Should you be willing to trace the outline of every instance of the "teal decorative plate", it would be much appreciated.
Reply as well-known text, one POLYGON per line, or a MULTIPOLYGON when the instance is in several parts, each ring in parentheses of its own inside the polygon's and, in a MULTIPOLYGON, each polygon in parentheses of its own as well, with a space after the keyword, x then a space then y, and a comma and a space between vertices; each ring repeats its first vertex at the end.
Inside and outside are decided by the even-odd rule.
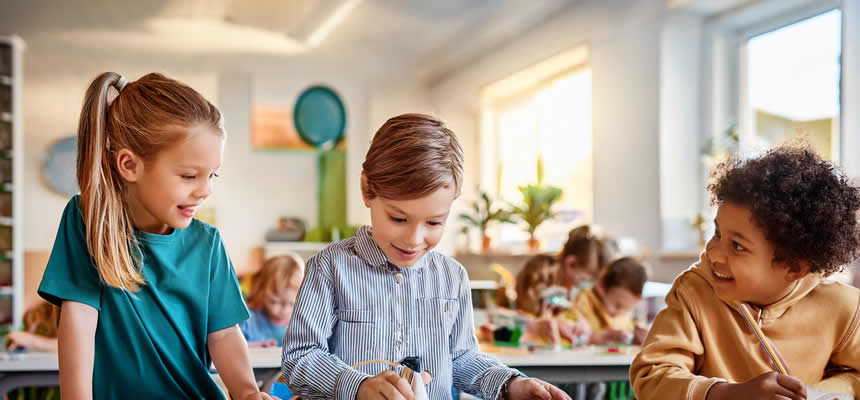
POLYGON ((293 114, 294 124, 299 136, 306 142, 315 147, 328 148, 333 147, 343 136, 346 125, 346 115, 343 103, 338 95, 330 88, 318 85, 310 87, 301 93, 295 105, 293 114))
POLYGON ((78 184, 76 174, 77 136, 71 136, 58 139, 48 150, 42 165, 42 172, 46 181, 52 189, 69 197, 73 196, 79 192, 78 184))

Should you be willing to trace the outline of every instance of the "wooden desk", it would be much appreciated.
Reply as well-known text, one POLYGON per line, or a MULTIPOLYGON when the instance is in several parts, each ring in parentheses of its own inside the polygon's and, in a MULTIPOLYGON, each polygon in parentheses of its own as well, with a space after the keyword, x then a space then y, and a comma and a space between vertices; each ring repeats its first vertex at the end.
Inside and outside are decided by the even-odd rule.
MULTIPOLYGON (((576 383, 591 382, 624 381, 629 380, 629 368, 635 355, 631 354, 607 354, 604 347, 589 347, 580 349, 555 352, 551 351, 542 351, 525 354, 514 354, 504 353, 490 354, 506 365, 519 370, 530 377, 534 377, 557 383, 576 383)), ((250 352, 251 364, 255 371, 262 370, 276 371, 280 369, 281 353, 281 348, 270 348, 266 349, 252 348, 250 352)))
MULTIPOLYGON (((519 370, 529 376, 543 379, 555 383, 569 383, 623 381, 628 379, 629 367, 634 357, 632 354, 607 354, 605 348, 597 347, 555 352, 543 351, 525 354, 517 354, 503 353, 491 354, 505 364, 519 370)), ((57 386, 59 382, 58 373, 58 361, 56 353, 29 352, 25 353, 0 353, 0 394, 4 394, 14 389, 22 387, 57 386)), ((257 379, 261 380, 279 371, 281 364, 281 348, 276 348, 249 348, 251 366, 257 379)))

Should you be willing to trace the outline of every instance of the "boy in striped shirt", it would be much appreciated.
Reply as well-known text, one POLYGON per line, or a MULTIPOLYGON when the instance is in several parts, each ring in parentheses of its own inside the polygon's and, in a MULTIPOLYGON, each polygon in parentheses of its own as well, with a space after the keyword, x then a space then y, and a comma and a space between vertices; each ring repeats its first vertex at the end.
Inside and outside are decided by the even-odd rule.
POLYGON ((465 269, 455 260, 432 250, 440 240, 453 202, 460 192, 463 179, 463 151, 455 135, 439 120, 426 115, 405 114, 390 119, 376 132, 362 167, 361 188, 363 199, 371 214, 371 225, 360 228, 354 237, 332 244, 307 262, 306 275, 284 345, 282 370, 291 390, 303 398, 372 399, 404 400, 415 398, 410 383, 399 376, 400 371, 381 363, 354 365, 376 359, 397 361, 409 356, 420 356, 422 369, 433 375, 426 387, 430 399, 450 399, 452 387, 484 399, 523 399, 570 400, 567 395, 546 382, 528 378, 479 351, 474 333, 469 282, 465 269))

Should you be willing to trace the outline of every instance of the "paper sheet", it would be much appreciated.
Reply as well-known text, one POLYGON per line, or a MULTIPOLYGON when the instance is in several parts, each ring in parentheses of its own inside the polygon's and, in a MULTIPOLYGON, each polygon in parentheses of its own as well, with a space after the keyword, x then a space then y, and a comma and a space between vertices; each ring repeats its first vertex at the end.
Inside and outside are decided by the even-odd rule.
POLYGON ((817 390, 811 387, 807 387, 807 400, 854 400, 854 397, 852 395, 844 394, 835 394, 823 392, 817 390))
POLYGON ((412 380, 411 385, 415 396, 415 400, 429 400, 429 396, 428 396, 424 382, 420 373, 414 373, 412 376, 412 380))

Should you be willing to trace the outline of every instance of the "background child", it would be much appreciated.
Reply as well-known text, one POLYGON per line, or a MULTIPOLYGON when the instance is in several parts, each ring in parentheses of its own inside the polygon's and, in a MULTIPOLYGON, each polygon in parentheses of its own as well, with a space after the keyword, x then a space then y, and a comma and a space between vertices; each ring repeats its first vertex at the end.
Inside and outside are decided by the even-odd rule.
POLYGON ((719 400, 723 399, 806 398, 806 384, 828 392, 860 393, 860 289, 821 279, 856 258, 860 244, 857 215, 860 210, 860 191, 851 185, 832 163, 825 161, 806 146, 781 146, 750 160, 733 158, 719 165, 712 173, 713 182, 708 186, 713 204, 718 206, 715 231, 698 263, 678 277, 666 299, 668 307, 657 315, 642 350, 631 366, 631 379, 637 397, 644 400, 674 398, 719 400), (766 338, 788 369, 790 375, 777 374, 773 364, 738 308, 743 302, 751 307, 766 338))
POLYGON ((426 115, 406 114, 389 119, 374 136, 363 164, 361 188, 365 205, 370 209, 371 225, 360 228, 354 237, 329 246, 308 260, 306 278, 299 293, 295 312, 284 345, 283 372, 291 391, 306 398, 405 399, 414 397, 410 383, 382 363, 356 365, 374 360, 398 361, 408 356, 421 356, 421 367, 434 376, 428 387, 429 399, 451 399, 451 386, 484 399, 569 398, 556 388, 540 380, 524 378, 516 371, 479 352, 474 332, 469 281, 464 268, 453 259, 432 250, 440 240, 453 202, 460 192, 463 180, 463 151, 456 137, 441 121, 426 115))
POLYGON ((41 301, 23 314, 23 330, 11 332, 7 337, 7 349, 11 351, 19 348, 23 348, 41 351, 57 351, 57 331, 59 323, 59 308, 47 302, 41 301))
MULTIPOLYGON (((537 255, 530 258, 518 274, 516 280, 517 306, 518 310, 534 318, 528 329, 528 334, 557 345, 561 344, 559 339, 563 338, 571 344, 576 344, 578 338, 590 334, 590 329, 584 321, 577 323, 566 318, 555 305, 543 301, 548 291, 553 287, 565 291, 563 287, 557 286, 559 271, 559 263, 557 257, 549 255, 537 255)), ((570 307, 569 301, 565 306, 565 310, 570 307)), ((566 301, 566 292, 564 296, 566 301)))
POLYGON ((558 280, 559 270, 559 262, 554 256, 540 254, 531 257, 517 275, 516 280, 517 308, 521 311, 534 316, 539 316, 543 314, 541 306, 541 293, 546 289, 555 285, 558 280))
POLYGON ((61 308, 58 337, 60 390, 63 398, 156 398, 224 398, 223 394, 209 374, 211 360, 235 399, 271 398, 259 393, 248 359, 246 343, 236 324, 248 318, 230 259, 216 228, 192 218, 199 205, 212 193, 213 180, 222 161, 225 135, 219 110, 190 87, 160 74, 149 74, 132 83, 116 73, 108 72, 99 75, 87 89, 78 129, 77 174, 81 194, 73 197, 65 208, 50 259, 39 288, 39 295, 61 308))
MULTIPOLYGON (((41 301, 24 313, 23 318, 23 330, 11 332, 7 337, 6 343, 8 351, 14 351, 20 349, 55 352, 57 351, 57 331, 59 320, 59 308, 47 302, 41 301)), ((40 399, 44 400, 59 399, 59 389, 55 387, 34 387, 17 389, 7 394, 6 399, 11 400, 33 400, 40 399)))
POLYGON ((591 225, 583 225, 571 230, 559 256, 561 266, 560 277, 560 284, 572 292, 570 298, 574 299, 580 290, 591 286, 595 278, 599 276, 601 270, 610 260, 614 258, 617 251, 614 240, 597 234, 591 225))
POLYGON ((265 261, 258 272, 254 275, 250 293, 246 301, 251 317, 239 325, 250 347, 281 346, 289 323, 291 318, 297 294, 302 282, 304 270, 304 263, 298 255, 291 254, 271 258, 265 261))
POLYGON ((647 270, 644 265, 629 256, 612 261, 604 270, 595 286, 580 292, 574 302, 574 308, 589 324, 592 330, 590 344, 625 343, 641 344, 644 340, 647 331, 643 328, 635 326, 630 310, 641 300, 642 291, 647 279, 647 270))

